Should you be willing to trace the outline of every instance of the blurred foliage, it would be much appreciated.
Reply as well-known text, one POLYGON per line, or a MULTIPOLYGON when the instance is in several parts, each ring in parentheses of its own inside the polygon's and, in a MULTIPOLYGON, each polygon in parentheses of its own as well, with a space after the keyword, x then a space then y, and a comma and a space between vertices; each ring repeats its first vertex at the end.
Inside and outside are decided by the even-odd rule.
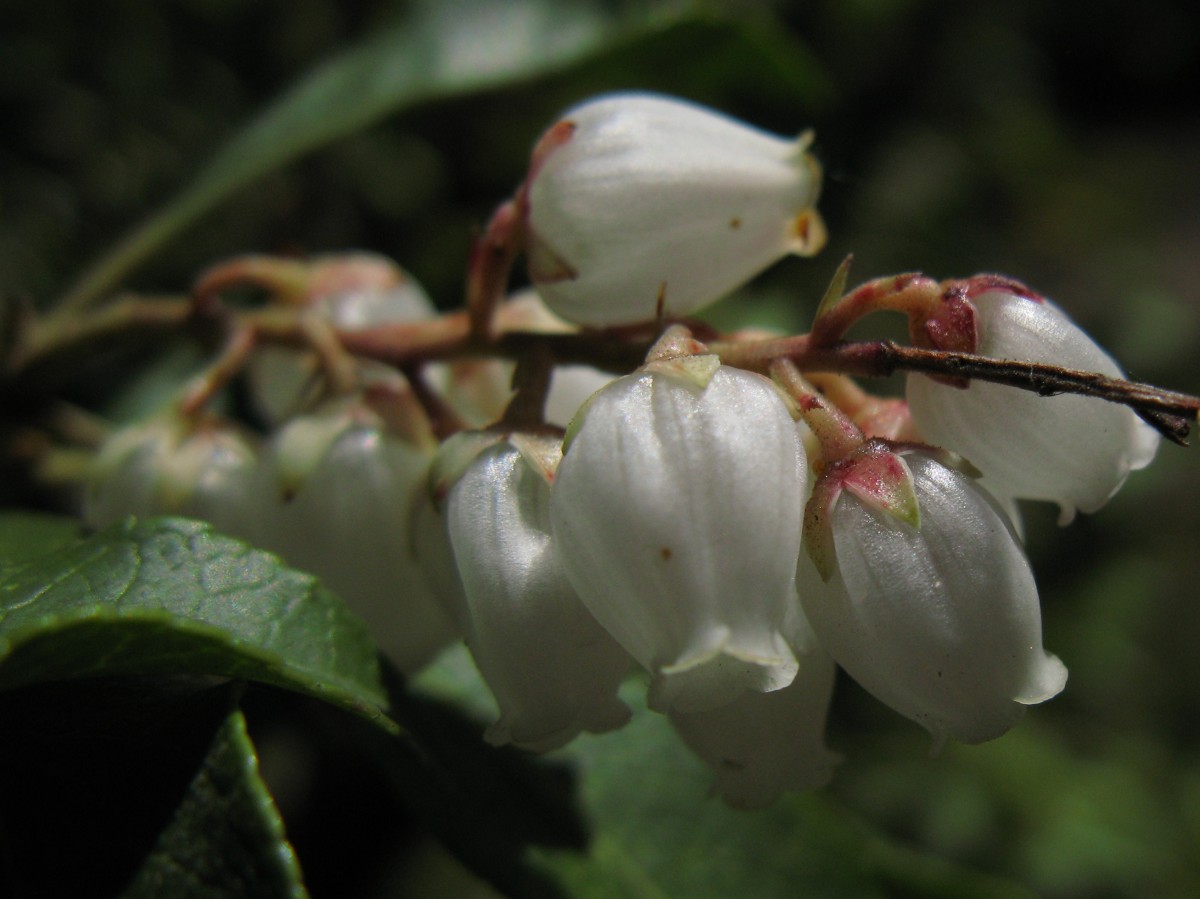
MULTIPOLYGON (((852 281, 914 268, 942 277, 995 269, 1028 281, 1072 312, 1135 376, 1184 391, 1200 392, 1200 313, 1192 294, 1200 273, 1200 111, 1192 86, 1200 73, 1200 9, 1165 0, 1087 5, 949 0, 716 3, 684 27, 662 30, 682 4, 615 2, 560 7, 551 34, 613 20, 658 41, 617 43, 583 65, 559 67, 447 100, 425 98, 250 181, 148 259, 124 281, 124 287, 179 292, 203 265, 240 251, 313 252, 355 246, 395 255, 447 308, 458 304, 468 235, 521 178, 530 144, 561 107, 602 89, 644 87, 684 94, 778 132, 814 127, 827 176, 823 207, 831 243, 816 261, 787 260, 711 314, 802 329, 837 261, 854 252, 852 281), (735 14, 739 37, 710 28, 735 14)), ((793 841, 819 836, 816 845, 887 846, 886 895, 1036 893, 1066 898, 1200 895, 1200 604, 1195 602, 1200 479, 1194 452, 1168 447, 1099 514, 1056 528, 1052 509, 1028 508, 1029 545, 1045 603, 1046 644, 1072 671, 1064 695, 1033 711, 1013 733, 982 747, 952 746, 935 759, 920 731, 843 679, 831 718, 831 744, 847 757, 831 788, 753 817, 710 812, 700 779, 656 809, 643 792, 627 818, 595 848, 626 880, 595 880, 541 848, 542 865, 585 895, 663 895, 651 859, 630 868, 629 845, 641 851, 687 826, 691 801, 733 832, 724 862, 730 871, 762 868, 764 895, 855 895, 861 871, 796 870, 795 881, 775 876, 814 849, 793 841), (940 888, 932 866, 950 865, 940 888)), ((0 291, 47 307, 125 234, 180 194, 244 126, 322 62, 378 39, 420 3, 265 0, 253 5, 220 0, 10 2, 0 6, 0 291)), ((313 895, 495 895, 430 841, 419 819, 338 754, 336 727, 299 737, 296 726, 258 693, 250 696, 250 727, 313 895)), ((622 765, 636 774, 646 756, 616 754, 657 745, 642 715, 634 733, 587 741, 564 758, 584 767, 584 795, 602 823, 623 815, 622 765)), ((443 4, 443 14, 470 17, 489 7, 493 27, 477 39, 480 53, 550 6, 533 2, 443 4)), ((689 857, 685 845, 656 856, 659 867, 698 866, 689 873, 727 890, 737 889, 705 866, 712 857, 689 857)), ((112 377, 78 389, 84 397, 110 393, 112 377)), ((694 887, 687 871, 669 882, 681 891, 694 887)))

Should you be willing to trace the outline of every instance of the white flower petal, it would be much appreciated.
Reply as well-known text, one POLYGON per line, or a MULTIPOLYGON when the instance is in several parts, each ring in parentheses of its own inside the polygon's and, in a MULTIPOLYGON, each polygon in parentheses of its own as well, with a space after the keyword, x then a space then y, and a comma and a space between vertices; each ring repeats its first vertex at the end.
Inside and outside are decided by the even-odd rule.
POLYGON ((426 581, 413 550, 412 523, 430 461, 430 452, 396 437, 363 412, 359 421, 338 409, 332 414, 342 417, 343 431, 331 440, 319 423, 330 413, 299 417, 277 434, 264 455, 263 466, 247 504, 254 516, 247 535, 259 545, 280 554, 289 564, 315 574, 367 622, 373 637, 402 671, 416 671, 458 635, 455 626, 426 581), (292 434, 306 431, 328 441, 326 451, 307 461, 304 477, 298 478, 292 456, 306 454, 292 434))
POLYGON ((823 243, 823 227, 813 209, 820 185, 820 169, 806 152, 807 139, 787 140, 758 130, 704 108, 678 100, 646 94, 617 94, 590 101, 563 115, 576 127, 567 141, 549 152, 534 173, 528 192, 531 274, 539 293, 559 316, 582 324, 608 325, 654 319, 660 295, 669 313, 681 316, 719 298, 789 252, 812 253, 823 243))
POLYGON ((596 619, 654 676, 650 697, 653 707, 701 710, 727 703, 745 689, 769 691, 791 683, 797 663, 780 630, 789 604, 794 602, 793 574, 807 466, 795 425, 771 383, 741 370, 720 368, 705 388, 665 374, 644 372, 616 380, 592 399, 557 474, 551 501, 555 537, 565 572, 596 619))
POLYGON ((916 451, 904 457, 913 473, 920 506, 919 529, 872 508, 845 490, 832 511, 838 573, 824 584, 806 555, 799 560, 798 587, 804 609, 823 646, 858 682, 892 708, 929 729, 939 743, 948 734, 966 742, 980 742, 1000 735, 1020 718, 1025 704, 1040 702, 1061 691, 1067 674, 1059 659, 1043 651, 1038 593, 1029 566, 1008 522, 993 500, 969 478, 916 451))
MULTIPOLYGON (((319 365, 314 354, 277 346, 264 346, 257 349, 248 366, 247 375, 251 397, 257 409, 269 423, 277 425, 304 407, 305 401, 319 384, 319 365)), ((310 313, 326 320, 334 328, 355 330, 392 322, 414 322, 432 319, 436 314, 435 307, 421 286, 410 277, 404 277, 400 284, 389 289, 358 289, 325 297, 315 303, 310 313)), ((362 376, 369 381, 403 385, 404 381, 396 370, 387 366, 363 361, 359 364, 362 376)))
POLYGON ((624 725, 630 712, 616 696, 620 681, 633 661, 586 610, 563 573, 555 554, 550 529, 548 484, 510 443, 503 443, 482 451, 451 491, 447 512, 450 536, 466 596, 466 620, 461 622, 467 643, 501 710, 500 720, 487 732, 490 743, 509 743, 543 752, 563 745, 583 731, 602 732, 624 725))
POLYGON ((414 555, 425 580, 439 605, 454 622, 466 621, 467 600, 452 549, 444 507, 440 508, 423 489, 415 504, 412 521, 412 543, 414 555))
MULTIPOLYGON (((922 375, 908 376, 908 399, 912 416, 926 440, 962 454, 984 473, 983 483, 998 496, 1055 501, 1061 506, 1063 523, 1069 521, 1077 508, 1088 513, 1101 507, 1122 484, 1130 471, 1145 467, 1153 459, 1159 436, 1127 407, 1077 395, 1044 397, 1011 387, 977 381, 964 391, 937 383, 922 375)), ((979 336, 978 352, 986 356, 1048 363, 1123 378, 1117 363, 1049 301, 1040 302, 1002 291, 992 291, 974 298, 979 336)))
POLYGON ((564 427, 568 426, 582 406, 594 393, 614 380, 614 375, 588 366, 578 365, 567 365, 555 367, 545 407, 545 419, 548 423, 564 427))
POLYGON ((117 431, 102 448, 93 465, 92 475, 84 499, 83 517, 91 527, 103 527, 127 516, 181 515, 208 521, 225 533, 237 534, 244 497, 257 463, 257 452, 248 439, 231 427, 218 422, 193 424, 172 413, 117 431))
POLYGON ((747 809, 766 807, 785 791, 808 791, 826 785, 840 756, 826 749, 824 741, 825 722, 835 678, 835 666, 830 656, 811 638, 798 645, 793 641, 800 667, 790 686, 768 693, 746 691, 726 705, 700 712, 671 712, 668 717, 681 738, 714 772, 713 791, 732 807, 747 809))

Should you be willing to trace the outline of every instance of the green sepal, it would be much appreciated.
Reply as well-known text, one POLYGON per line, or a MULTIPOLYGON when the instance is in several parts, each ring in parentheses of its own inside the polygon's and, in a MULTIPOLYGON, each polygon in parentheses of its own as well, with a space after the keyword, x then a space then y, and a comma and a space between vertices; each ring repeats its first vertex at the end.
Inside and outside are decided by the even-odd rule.
POLYGON ((646 364, 642 370, 650 373, 662 375, 702 389, 706 388, 721 366, 720 357, 714 354, 701 354, 703 355, 684 356, 654 361, 646 364))
POLYGON ((813 327, 816 328, 817 323, 834 309, 845 293, 850 267, 853 256, 848 254, 839 265, 832 278, 819 304, 814 318, 813 327))
POLYGON ((559 463, 562 457, 562 440, 556 436, 520 432, 509 435, 508 442, 520 452, 524 459, 548 484, 552 484, 559 463))

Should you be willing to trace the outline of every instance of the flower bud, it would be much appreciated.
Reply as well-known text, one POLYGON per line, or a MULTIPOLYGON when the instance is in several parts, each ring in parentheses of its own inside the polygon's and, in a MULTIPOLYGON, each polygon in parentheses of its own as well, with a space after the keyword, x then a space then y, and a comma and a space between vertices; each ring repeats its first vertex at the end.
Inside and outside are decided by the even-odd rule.
POLYGON ((517 446, 517 437, 494 444, 477 455, 449 494, 447 516, 453 549, 466 597, 464 620, 459 622, 476 664, 500 706, 501 717, 485 736, 497 745, 508 743, 543 752, 563 745, 583 731, 602 732, 624 725, 630 713, 616 695, 621 680, 634 664, 630 658, 585 608, 563 573, 555 553, 550 524, 550 488, 540 464, 549 455, 557 458, 557 440, 525 436, 521 444, 542 443, 536 465, 517 446))
POLYGON ((92 527, 103 527, 127 516, 181 515, 209 521, 219 530, 236 534, 242 503, 256 463, 256 449, 230 425, 211 419, 195 422, 171 413, 119 430, 105 443, 94 462, 84 501, 83 518, 92 527))
MULTIPOLYGON (((1101 507, 1122 485, 1130 471, 1147 466, 1157 450, 1158 435, 1125 406, 1077 395, 1042 396, 1003 385, 974 381, 965 390, 945 385, 916 373, 908 377, 907 396, 912 416, 924 439, 963 455, 984 474, 982 483, 999 497, 1054 501, 1060 505, 1062 523, 1069 523, 1077 509, 1090 513, 1101 507)), ((977 352, 985 356, 1051 364, 1123 378, 1117 363, 1050 301, 1010 289, 994 288, 970 298, 976 310, 977 352)))
POLYGON ((826 749, 824 741, 825 723, 835 679, 835 665, 825 650, 818 644, 798 607, 794 610, 797 621, 791 640, 800 667, 790 686, 768 693, 746 691, 726 705, 703 712, 670 712, 670 722, 688 747, 714 771, 713 791, 733 808, 758 809, 773 803, 784 790, 798 792, 817 789, 828 783, 839 757, 826 749))
POLYGON ((824 225, 815 209, 821 178, 820 166, 808 152, 811 133, 792 140, 771 135, 689 102, 649 94, 627 93, 601 97, 569 110, 538 147, 526 187, 528 256, 531 279, 549 307, 564 318, 584 325, 603 326, 653 320, 660 306, 671 315, 685 315, 724 296, 788 253, 814 255, 825 243, 824 225))
MULTIPOLYGON (((416 671, 457 635, 453 622, 435 599, 417 563, 413 545, 413 519, 433 450, 433 443, 402 436, 399 410, 374 408, 358 398, 334 402, 313 413, 295 418, 268 443, 259 475, 245 504, 255 512, 250 538, 264 548, 278 553, 290 564, 315 574, 366 621, 375 640, 403 672, 416 671)), ((394 397, 401 405, 412 401, 406 393, 394 397)))
POLYGON ((797 571, 797 585, 805 612, 819 640, 842 667, 873 695, 930 731, 939 745, 947 735, 973 744, 999 736, 1021 717, 1025 706, 1052 698, 1065 685, 1066 671, 1059 659, 1043 651, 1038 595, 1030 567, 1007 520, 993 499, 970 478, 922 450, 892 451, 873 441, 859 454, 830 466, 817 484, 806 518, 806 543, 814 526, 829 530, 826 547, 835 557, 817 562, 802 555, 797 571), (897 501, 907 490, 901 482, 883 490, 866 489, 885 468, 878 462, 887 454, 900 481, 907 478, 914 503, 897 501), (828 581, 817 571, 832 560, 828 581), (870 475, 860 476, 854 469, 869 463, 870 475))
POLYGON ((593 615, 639 663, 653 673, 649 703, 658 710, 702 711, 725 704, 745 690, 772 691, 789 684, 798 666, 782 631, 789 606, 795 602, 793 577, 806 479, 806 460, 796 427, 779 393, 767 379, 738 369, 721 367, 713 356, 693 356, 618 379, 595 394, 578 418, 552 491, 551 506, 555 540, 566 574, 593 615))

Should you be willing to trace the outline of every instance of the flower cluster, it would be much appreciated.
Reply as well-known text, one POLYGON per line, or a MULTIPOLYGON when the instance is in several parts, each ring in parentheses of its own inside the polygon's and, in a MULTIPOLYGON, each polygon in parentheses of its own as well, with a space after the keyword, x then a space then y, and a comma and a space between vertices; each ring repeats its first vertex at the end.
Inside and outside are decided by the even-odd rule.
MULTIPOLYGON (((909 376, 907 401, 874 399, 837 371, 803 369, 799 350, 738 367, 684 325, 665 327, 638 369, 618 377, 531 351, 522 368, 494 360, 446 362, 446 353, 396 369, 347 356, 336 334, 381 324, 420 327, 436 320, 431 303, 391 265, 357 256, 342 269, 327 259, 305 271, 245 260, 201 278, 204 289, 248 279, 302 312, 310 347, 253 355, 250 380, 272 434, 257 438, 203 414, 174 412, 116 434, 97 459, 85 515, 97 526, 129 513, 201 516, 319 575, 372 625, 380 644, 404 672, 416 671, 455 638, 464 640, 499 707, 486 739, 547 752, 586 732, 613 731, 629 718, 617 688, 636 670, 648 683, 648 704, 713 771, 715 791, 734 806, 753 807, 826 782, 838 758, 823 743, 836 665, 894 710, 928 729, 935 741, 993 739, 1066 684, 1066 668, 1043 648, 1038 594, 1016 520, 1016 499, 1053 500, 1069 516, 1095 510, 1154 455, 1158 437, 1127 408, 1077 396, 1045 399, 954 377, 909 376)), ((687 103, 646 95, 613 95, 571 109, 537 145, 528 178, 493 220, 469 278, 476 343, 519 330, 547 337, 588 337, 575 326, 614 329, 690 312, 727 293, 787 252, 813 254, 825 237, 815 206, 821 176, 808 143, 766 134, 687 103), (537 292, 496 306, 492 297, 521 250, 537 292)), ((982 276, 939 284, 909 275, 826 297, 806 346, 815 351, 834 345, 853 321, 878 308, 904 311, 918 347, 1058 364, 1120 377, 1117 365, 1053 304, 1008 278, 982 276)))
MULTIPOLYGON (((431 418, 404 377, 393 368, 357 361, 348 388, 330 397, 317 354, 268 344, 247 359, 246 373, 251 403, 272 431, 265 437, 213 414, 186 414, 173 405, 151 419, 117 431, 96 456, 83 502, 84 519, 93 527, 103 527, 126 516, 181 515, 207 520, 224 532, 247 540, 318 576, 366 620, 381 647, 402 672, 415 672, 462 634, 450 605, 435 597, 445 579, 437 567, 420 564, 422 517, 432 513, 425 483, 439 444, 431 418)), ((301 276, 294 261, 239 259, 201 277, 201 288, 231 279, 268 288, 273 302, 298 309, 310 323, 347 327, 432 321, 435 309, 419 286, 388 260, 356 254, 315 260, 301 276)), ((459 421, 476 424, 497 419, 509 400, 512 364, 497 361, 436 368, 431 374, 459 421)), ((610 377, 584 366, 562 370, 547 398, 547 414, 565 423, 586 396, 610 377)), ((535 327, 550 333, 570 330, 531 294, 514 298, 503 311, 504 326, 535 327)))

